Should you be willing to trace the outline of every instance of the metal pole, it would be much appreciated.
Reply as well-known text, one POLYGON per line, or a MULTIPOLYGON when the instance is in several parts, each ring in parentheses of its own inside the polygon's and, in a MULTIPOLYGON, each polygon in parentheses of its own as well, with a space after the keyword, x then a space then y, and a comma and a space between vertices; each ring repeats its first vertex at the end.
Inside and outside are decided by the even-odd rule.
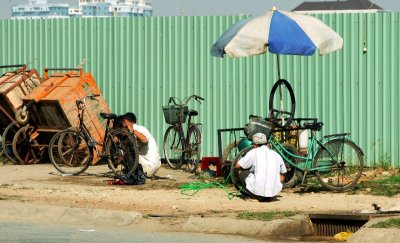
POLYGON ((277 61, 278 75, 278 80, 282 79, 281 78, 280 71, 280 66, 279 55, 277 55, 277 61))

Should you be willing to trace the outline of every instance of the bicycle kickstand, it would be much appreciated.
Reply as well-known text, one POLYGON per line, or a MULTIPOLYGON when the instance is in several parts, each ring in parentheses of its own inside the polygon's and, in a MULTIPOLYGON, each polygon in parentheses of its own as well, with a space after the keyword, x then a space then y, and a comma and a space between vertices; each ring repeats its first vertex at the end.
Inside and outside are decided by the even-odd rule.
POLYGON ((307 178, 308 171, 304 171, 302 181, 300 185, 304 186, 307 185, 306 176, 307 178))

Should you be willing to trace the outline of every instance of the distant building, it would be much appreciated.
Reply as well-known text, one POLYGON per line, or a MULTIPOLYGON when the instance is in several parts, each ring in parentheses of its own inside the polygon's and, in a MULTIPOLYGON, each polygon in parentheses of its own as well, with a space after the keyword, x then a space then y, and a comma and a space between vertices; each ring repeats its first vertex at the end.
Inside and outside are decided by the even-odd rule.
POLYGON ((46 0, 29 0, 28 4, 17 5, 12 7, 12 19, 36 19, 59 18, 97 17, 128 16, 152 16, 153 12, 152 5, 148 0, 79 0, 79 7, 72 7, 68 4, 60 4, 50 3, 46 0))
POLYGON ((82 10, 83 17, 92 17, 101 16, 105 17, 112 16, 152 16, 153 12, 152 8, 152 4, 148 1, 144 0, 79 0, 79 6, 82 10))
POLYGON ((77 18, 82 17, 82 9, 78 7, 70 7, 69 10, 69 17, 72 18, 77 18))
POLYGON ((47 3, 47 0, 29 0, 29 3, 15 6, 12 7, 12 19, 30 19, 53 18, 69 18, 69 4, 51 4, 47 3))
POLYGON ((379 6, 373 3, 368 0, 338 0, 336 1, 331 1, 309 2, 304 2, 292 10, 293 12, 308 13, 330 13, 335 12, 333 13, 342 12, 372 12, 370 13, 379 12, 385 11, 379 6))

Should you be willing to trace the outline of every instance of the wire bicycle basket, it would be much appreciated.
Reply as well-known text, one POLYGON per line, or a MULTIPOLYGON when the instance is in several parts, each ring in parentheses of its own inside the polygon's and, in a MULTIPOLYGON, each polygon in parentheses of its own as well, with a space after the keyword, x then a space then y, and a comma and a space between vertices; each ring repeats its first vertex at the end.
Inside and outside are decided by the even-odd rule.
POLYGON ((163 111, 165 120, 168 124, 173 125, 177 124, 179 120, 179 113, 182 117, 182 123, 185 123, 187 115, 186 115, 188 110, 188 106, 184 105, 166 105, 168 106, 163 106, 163 111))

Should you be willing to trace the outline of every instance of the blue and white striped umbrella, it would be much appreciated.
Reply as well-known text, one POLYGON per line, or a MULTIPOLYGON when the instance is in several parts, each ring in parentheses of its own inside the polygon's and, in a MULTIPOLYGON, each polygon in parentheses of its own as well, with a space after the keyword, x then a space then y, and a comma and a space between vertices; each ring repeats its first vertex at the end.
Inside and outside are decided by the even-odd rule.
POLYGON ((211 49, 211 55, 218 57, 223 57, 225 53, 230 57, 241 57, 255 55, 265 53, 267 50, 272 53, 279 54, 304 55, 305 56, 313 55, 318 48, 319 54, 323 55, 342 48, 343 44, 343 39, 334 31, 328 26, 318 19, 311 16, 284 11, 279 11, 274 9, 264 15, 253 17, 239 21, 228 29, 216 42, 211 49))

